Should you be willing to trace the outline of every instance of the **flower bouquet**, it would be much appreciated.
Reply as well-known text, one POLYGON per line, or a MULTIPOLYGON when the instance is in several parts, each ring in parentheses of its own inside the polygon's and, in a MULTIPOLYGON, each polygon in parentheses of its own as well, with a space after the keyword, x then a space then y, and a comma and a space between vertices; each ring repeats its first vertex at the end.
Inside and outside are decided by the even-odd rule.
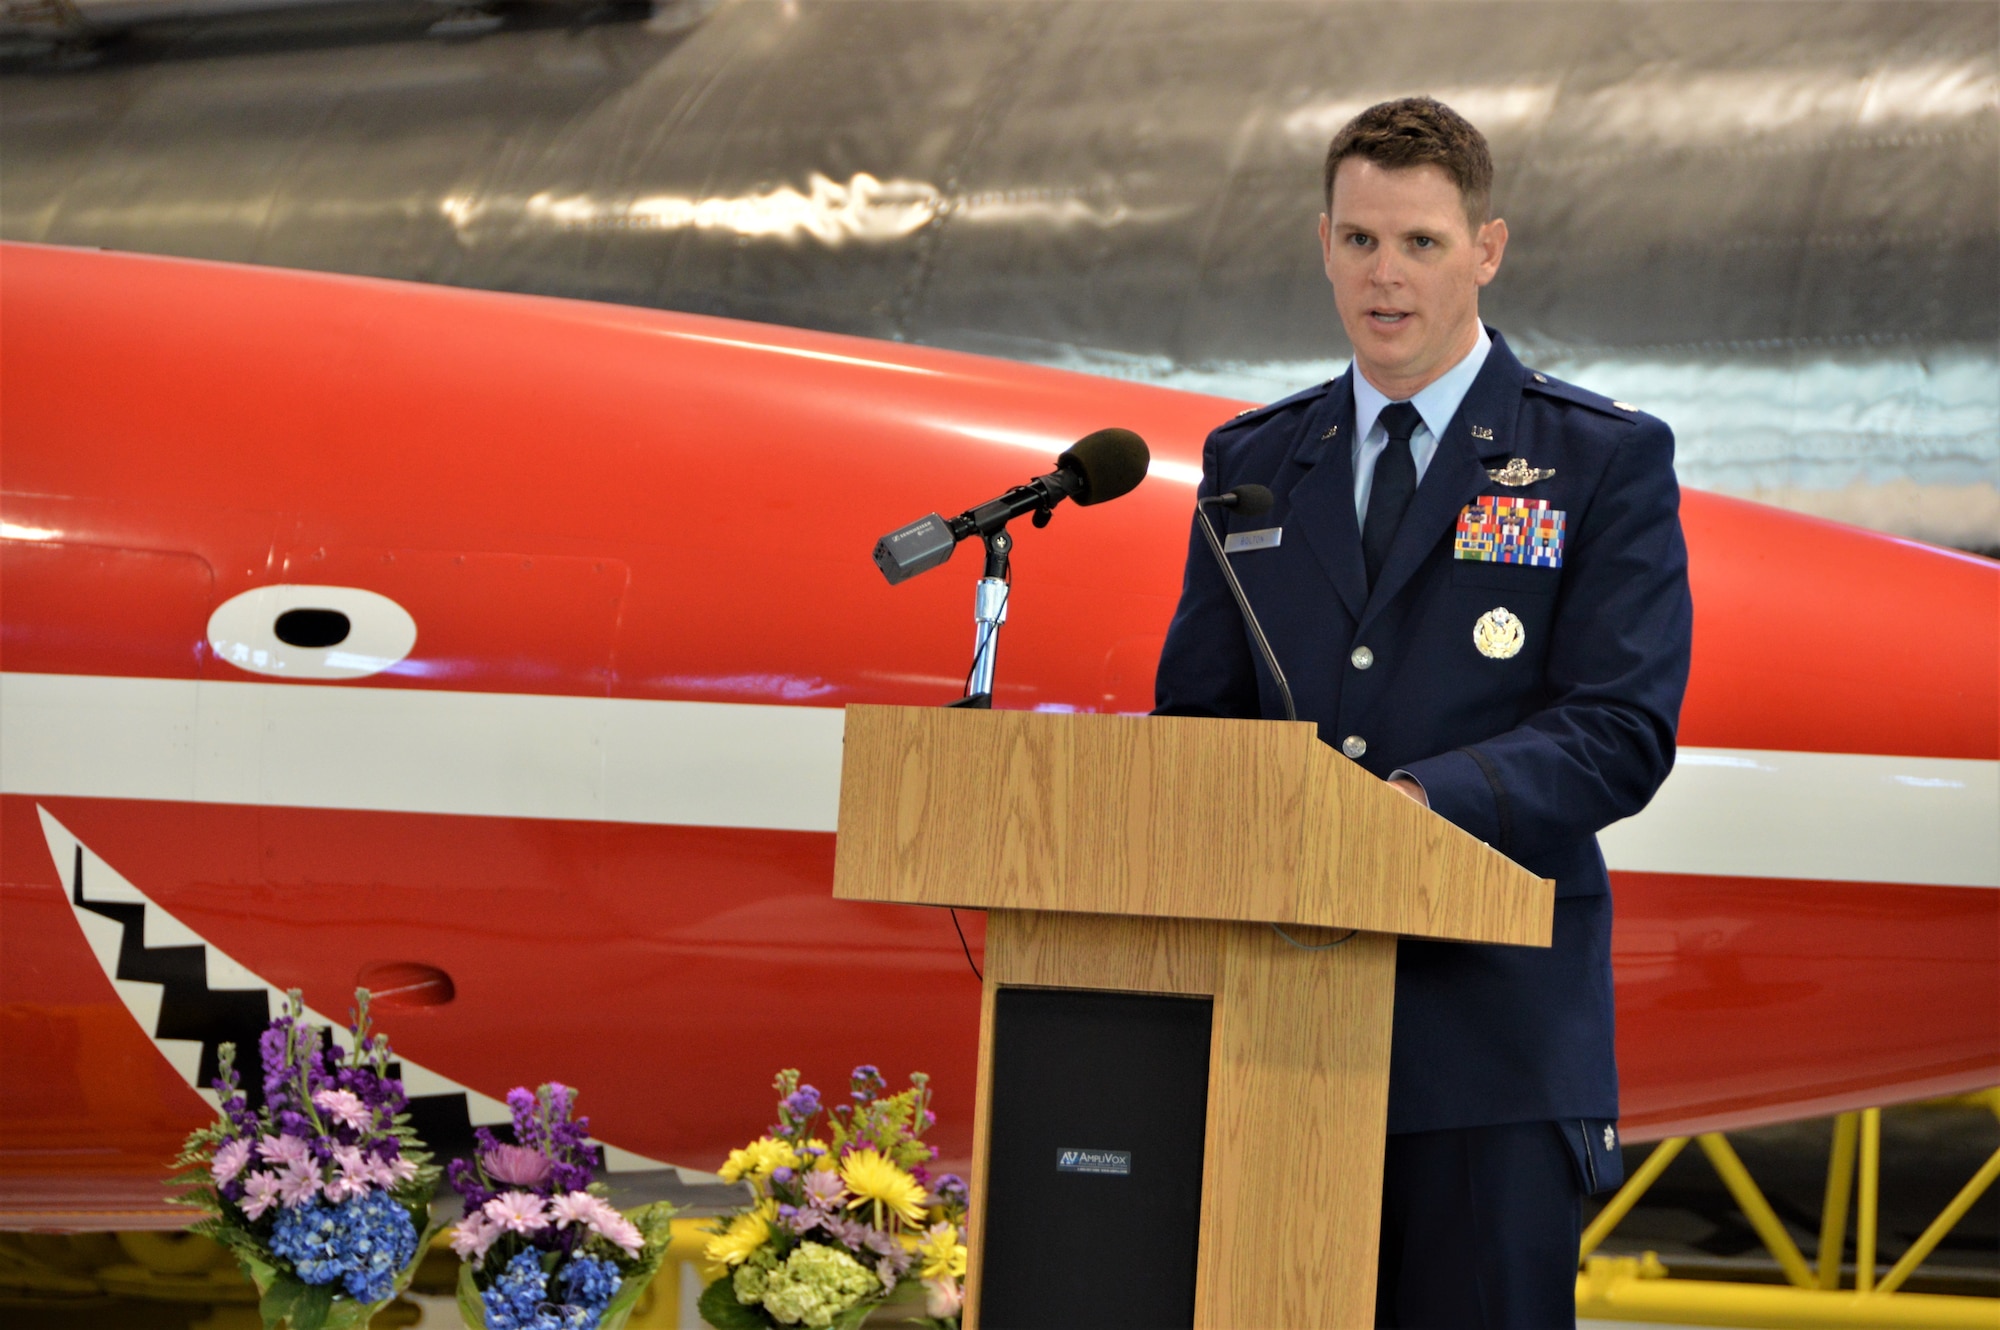
POLYGON ((931 1179, 926 1167, 936 1152, 921 1136, 934 1122, 927 1076, 913 1072, 910 1088, 892 1096, 877 1068, 863 1065, 852 1073, 850 1101, 824 1112, 825 1140, 813 1134, 824 1113, 819 1093, 791 1069, 778 1074, 779 1122, 767 1135, 730 1154, 720 1173, 728 1181, 748 1181, 754 1201, 712 1228, 704 1255, 726 1272, 705 1289, 698 1304, 703 1319, 718 1330, 760 1330, 783 1325, 852 1330, 881 1308, 885 1317, 907 1307, 903 1320, 941 1330, 956 1330, 966 1264, 964 1225, 968 1189, 954 1174, 931 1179))
POLYGON ((620 1330, 658 1269, 667 1247, 674 1207, 664 1202, 636 1208, 628 1218, 605 1200, 603 1184, 592 1182, 597 1150, 588 1143, 588 1119, 571 1116, 577 1091, 559 1084, 545 1084, 532 1092, 518 1087, 509 1093, 513 1142, 503 1142, 491 1129, 479 1128, 476 1160, 454 1160, 449 1175, 465 1206, 450 1245, 461 1259, 457 1301, 465 1325, 489 1330, 620 1330))
POLYGON ((253 1112, 238 1078, 233 1044, 220 1045, 219 1120, 189 1135, 175 1166, 180 1201, 209 1212, 191 1229, 230 1248, 257 1289, 266 1330, 287 1324, 294 1330, 358 1330, 407 1286, 431 1234, 427 1209, 438 1175, 406 1121, 402 1083, 387 1072, 392 1057, 385 1037, 369 1033, 367 990, 357 990, 350 1052, 332 1048, 324 1030, 308 1025, 300 993, 295 989, 260 1039, 264 1102, 253 1112))

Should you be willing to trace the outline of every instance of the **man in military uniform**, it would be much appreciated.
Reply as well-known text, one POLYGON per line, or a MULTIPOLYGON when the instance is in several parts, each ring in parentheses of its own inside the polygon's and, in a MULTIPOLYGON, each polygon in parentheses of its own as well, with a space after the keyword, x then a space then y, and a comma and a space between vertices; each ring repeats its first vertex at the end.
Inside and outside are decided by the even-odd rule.
MULTIPOLYGON (((1275 494, 1269 513, 1229 518, 1232 533, 1263 532, 1230 557, 1297 699, 1325 743, 1557 886, 1550 949, 1407 941, 1399 948, 1378 1285, 1379 1325, 1540 1330, 1572 1323, 1581 1197, 1618 1181, 1609 881, 1594 833, 1644 807, 1670 769, 1690 650, 1691 610, 1669 428, 1645 413, 1524 367, 1478 315, 1478 293, 1500 270, 1508 228, 1488 215, 1492 167, 1484 136, 1449 108, 1423 97, 1373 106, 1341 130, 1328 149, 1320 232, 1325 268, 1355 359, 1345 375, 1222 425, 1206 441, 1201 496, 1255 482, 1275 494)), ((1281 719, 1284 705, 1198 532, 1156 681, 1159 713, 1281 719)))

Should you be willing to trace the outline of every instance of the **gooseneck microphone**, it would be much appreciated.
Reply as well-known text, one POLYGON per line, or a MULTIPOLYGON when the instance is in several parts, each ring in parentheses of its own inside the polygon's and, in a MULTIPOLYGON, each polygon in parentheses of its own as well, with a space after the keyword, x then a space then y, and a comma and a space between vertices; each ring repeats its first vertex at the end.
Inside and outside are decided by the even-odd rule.
POLYGON ((1032 512, 1036 528, 1047 526, 1056 505, 1066 499, 1084 507, 1118 498, 1134 489, 1145 478, 1151 457, 1142 437, 1126 429, 1106 428, 1085 436, 1058 456, 1056 469, 947 520, 934 512, 882 537, 874 547, 874 560, 890 584, 898 584, 947 562, 958 542, 973 536, 992 538, 1012 520, 1032 512))
POLYGON ((1297 721, 1297 714, 1289 685, 1264 632, 1238 580, 1205 510, 1211 505, 1231 510, 1247 517, 1254 517, 1269 511, 1275 501, 1268 487, 1247 483, 1225 493, 1202 499, 1197 504, 1196 516, 1212 553, 1235 600, 1241 614, 1280 692, 1288 721, 1297 721))

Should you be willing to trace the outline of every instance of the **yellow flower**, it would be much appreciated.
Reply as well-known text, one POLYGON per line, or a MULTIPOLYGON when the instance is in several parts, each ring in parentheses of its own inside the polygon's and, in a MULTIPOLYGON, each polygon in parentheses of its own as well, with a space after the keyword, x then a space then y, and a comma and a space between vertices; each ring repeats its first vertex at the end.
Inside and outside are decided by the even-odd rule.
POLYGON ((837 1166, 837 1162, 829 1146, 823 1141, 814 1137, 806 1143, 805 1150, 809 1168, 821 1171, 833 1171, 837 1166))
POLYGON ((947 1222, 941 1222, 929 1227, 917 1249, 923 1261, 920 1273, 926 1279, 961 1278, 965 1275, 967 1262, 967 1248, 959 1240, 956 1226, 947 1222))
POLYGON ((723 1232, 710 1238, 704 1249, 704 1257, 713 1265, 739 1265, 769 1240, 771 1233, 767 1202, 753 1210, 738 1214, 723 1232))
POLYGON ((800 1161, 791 1145, 785 1141, 766 1136, 758 1139, 742 1149, 731 1151, 718 1174, 727 1182, 736 1182, 747 1176, 756 1181, 764 1180, 778 1167, 798 1168, 800 1161))
POLYGON ((928 1198, 923 1188, 912 1175, 873 1148, 853 1151, 840 1162, 840 1174, 847 1188, 857 1198, 847 1206, 851 1209, 873 1204, 875 1227, 882 1227, 883 1208, 913 1225, 921 1221, 928 1198))

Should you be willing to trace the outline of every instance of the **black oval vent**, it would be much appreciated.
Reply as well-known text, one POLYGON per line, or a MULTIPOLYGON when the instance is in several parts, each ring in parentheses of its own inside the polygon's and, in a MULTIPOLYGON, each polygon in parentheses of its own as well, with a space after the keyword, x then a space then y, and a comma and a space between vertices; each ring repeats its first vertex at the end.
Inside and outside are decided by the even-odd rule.
POLYGON ((335 610, 312 608, 296 608, 281 614, 275 622, 274 631, 278 639, 287 645, 304 648, 323 648, 335 646, 347 639, 352 626, 347 615, 335 610))

